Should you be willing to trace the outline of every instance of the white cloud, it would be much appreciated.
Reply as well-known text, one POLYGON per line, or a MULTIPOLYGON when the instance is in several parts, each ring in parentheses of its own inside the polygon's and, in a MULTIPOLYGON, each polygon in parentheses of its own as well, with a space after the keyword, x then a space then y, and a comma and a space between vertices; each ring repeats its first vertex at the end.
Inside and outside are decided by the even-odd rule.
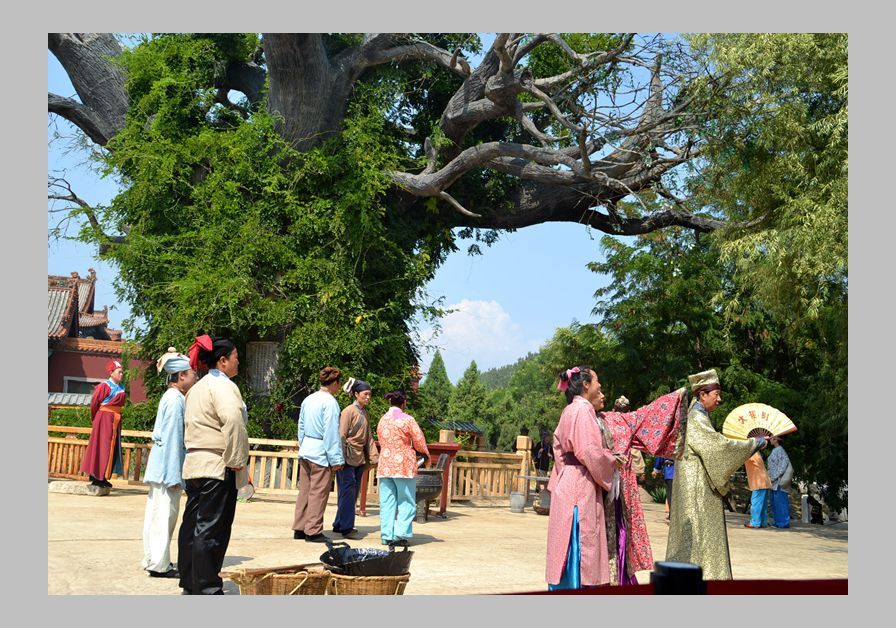
POLYGON ((441 351, 449 378, 456 384, 472 360, 475 360, 480 371, 514 362, 528 352, 537 350, 540 342, 523 340, 520 326, 513 322, 510 314, 495 300, 485 301, 464 299, 445 308, 453 311, 442 319, 441 334, 432 341, 433 329, 422 329, 420 335, 424 342, 434 344, 435 348, 425 351, 421 357, 421 369, 426 371, 436 348, 441 351))

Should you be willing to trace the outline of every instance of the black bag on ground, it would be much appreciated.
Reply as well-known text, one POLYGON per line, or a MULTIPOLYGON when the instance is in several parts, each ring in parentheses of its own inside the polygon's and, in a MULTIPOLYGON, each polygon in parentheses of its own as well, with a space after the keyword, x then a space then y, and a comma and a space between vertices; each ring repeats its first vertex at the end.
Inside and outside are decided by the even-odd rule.
POLYGON ((396 551, 395 547, 390 545, 389 550, 384 550, 368 548, 351 548, 346 542, 328 543, 328 550, 320 556, 320 560, 331 571, 340 575, 359 576, 396 576, 409 573, 409 567, 413 554, 406 546, 400 551, 396 551))

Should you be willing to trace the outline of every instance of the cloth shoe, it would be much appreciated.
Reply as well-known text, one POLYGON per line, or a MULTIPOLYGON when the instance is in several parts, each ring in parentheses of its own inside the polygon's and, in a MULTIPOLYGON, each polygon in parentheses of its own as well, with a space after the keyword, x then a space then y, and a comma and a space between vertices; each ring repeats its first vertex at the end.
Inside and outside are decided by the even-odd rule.
POLYGON ((324 543, 330 540, 327 536, 322 533, 320 533, 313 535, 305 535, 305 542, 311 542, 324 543))
POLYGON ((160 572, 149 570, 147 570, 150 577, 159 578, 179 578, 180 575, 176 568, 172 568, 165 572, 160 572))
POLYGON ((761 527, 759 526, 755 526, 748 522, 744 524, 744 527, 754 529, 758 529, 761 527))
POLYGON ((293 538, 296 540, 302 540, 306 539, 306 536, 304 532, 300 530, 296 530, 295 529, 293 538))

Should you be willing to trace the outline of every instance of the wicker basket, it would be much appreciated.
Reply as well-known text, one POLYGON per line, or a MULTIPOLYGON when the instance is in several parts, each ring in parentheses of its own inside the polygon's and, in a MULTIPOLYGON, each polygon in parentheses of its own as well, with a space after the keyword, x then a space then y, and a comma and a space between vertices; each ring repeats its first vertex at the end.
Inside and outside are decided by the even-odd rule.
POLYGON ((322 563, 312 563, 271 568, 249 569, 242 569, 231 571, 224 571, 219 574, 222 578, 227 578, 239 584, 241 595, 305 595, 324 594, 330 578, 330 572, 323 569, 322 563))
POLYGON ((331 571, 316 569, 309 569, 287 574, 271 574, 271 595, 325 595, 331 576, 331 571))
POLYGON ((347 576, 336 574, 332 574, 327 587, 327 595, 402 595, 410 578, 410 573, 397 576, 347 576))

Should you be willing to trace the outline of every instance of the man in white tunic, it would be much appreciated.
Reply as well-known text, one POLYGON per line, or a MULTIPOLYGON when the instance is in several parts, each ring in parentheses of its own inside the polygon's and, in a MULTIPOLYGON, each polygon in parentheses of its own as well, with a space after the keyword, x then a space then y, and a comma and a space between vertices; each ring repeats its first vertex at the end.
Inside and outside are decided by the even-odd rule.
POLYGON ((170 559, 170 544, 174 530, 184 485, 182 469, 186 451, 184 447, 184 396, 197 380, 196 372, 190 367, 188 359, 172 347, 156 362, 159 371, 167 374, 168 388, 160 400, 152 437, 153 442, 143 480, 149 485, 149 490, 144 520, 143 537, 144 550, 143 567, 151 577, 178 578, 179 574, 170 559))

